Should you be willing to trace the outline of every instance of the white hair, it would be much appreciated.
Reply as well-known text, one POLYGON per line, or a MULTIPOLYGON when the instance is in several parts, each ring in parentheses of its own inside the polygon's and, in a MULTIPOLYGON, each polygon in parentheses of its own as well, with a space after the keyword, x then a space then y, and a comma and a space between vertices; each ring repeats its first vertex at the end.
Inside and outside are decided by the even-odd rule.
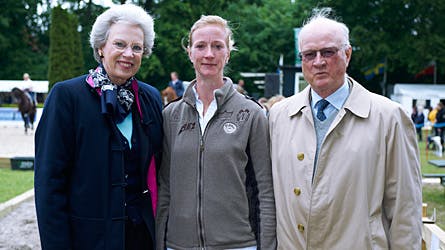
POLYGON ((90 44, 93 50, 95 60, 100 63, 101 59, 98 52, 99 48, 103 47, 108 39, 110 27, 114 24, 123 22, 136 25, 140 27, 144 34, 144 55, 149 56, 152 52, 155 35, 153 18, 141 7, 131 4, 125 4, 121 5, 115 5, 97 17, 90 34, 90 44))
POLYGON ((301 41, 300 37, 303 32, 313 25, 319 24, 328 25, 335 28, 340 32, 341 32, 342 45, 345 45, 350 46, 349 35, 349 30, 347 26, 345 24, 334 19, 329 17, 332 11, 332 8, 326 7, 324 8, 318 9, 314 9, 312 15, 303 25, 298 36, 298 41, 299 51, 301 48, 301 41))

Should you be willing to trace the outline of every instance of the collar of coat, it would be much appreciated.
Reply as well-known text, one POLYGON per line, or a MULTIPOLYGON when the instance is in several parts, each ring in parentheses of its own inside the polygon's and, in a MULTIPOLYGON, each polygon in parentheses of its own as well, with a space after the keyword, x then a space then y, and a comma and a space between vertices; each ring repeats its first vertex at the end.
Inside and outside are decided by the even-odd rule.
MULTIPOLYGON (((371 97, 372 93, 367 90, 361 85, 349 76, 347 78, 350 85, 350 93, 346 101, 343 106, 344 110, 349 110, 353 114, 362 118, 366 118, 369 116, 371 105, 371 97)), ((311 108, 310 101, 310 84, 304 90, 289 98, 289 105, 287 105, 287 111, 289 116, 291 117, 296 115, 304 109, 307 108, 311 108)))
MULTIPOLYGON (((232 96, 236 93, 231 79, 227 77, 223 77, 224 85, 220 88, 215 91, 215 97, 218 108, 219 107, 225 103, 232 96)), ((183 100, 190 105, 194 107, 196 106, 196 98, 192 88, 196 85, 196 79, 194 79, 187 88, 183 96, 183 100)))

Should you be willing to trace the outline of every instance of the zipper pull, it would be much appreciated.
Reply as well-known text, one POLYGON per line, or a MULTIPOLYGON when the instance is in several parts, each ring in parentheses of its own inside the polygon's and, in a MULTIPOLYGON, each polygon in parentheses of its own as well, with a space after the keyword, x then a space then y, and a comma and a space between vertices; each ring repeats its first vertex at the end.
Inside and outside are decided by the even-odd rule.
POLYGON ((200 152, 203 152, 204 150, 204 143, 202 137, 200 140, 200 152))

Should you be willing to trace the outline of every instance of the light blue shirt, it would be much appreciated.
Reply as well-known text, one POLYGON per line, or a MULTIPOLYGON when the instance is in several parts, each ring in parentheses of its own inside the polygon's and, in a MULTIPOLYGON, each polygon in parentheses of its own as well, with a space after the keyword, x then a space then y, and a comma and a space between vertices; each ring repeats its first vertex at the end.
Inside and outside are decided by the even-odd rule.
POLYGON ((131 141, 131 140, 133 128, 132 119, 132 114, 131 111, 121 123, 116 124, 118 128, 123 135, 127 140, 129 144, 130 150, 132 146, 131 141))
MULTIPOLYGON (((329 105, 324 109, 324 113, 326 117, 329 117, 335 110, 339 111, 342 107, 349 95, 349 85, 346 78, 345 79, 344 84, 332 94, 325 98, 329 103, 329 105)), ((319 100, 323 99, 316 92, 311 90, 310 92, 311 94, 311 105, 313 112, 313 114, 317 115, 317 109, 316 105, 319 100)))

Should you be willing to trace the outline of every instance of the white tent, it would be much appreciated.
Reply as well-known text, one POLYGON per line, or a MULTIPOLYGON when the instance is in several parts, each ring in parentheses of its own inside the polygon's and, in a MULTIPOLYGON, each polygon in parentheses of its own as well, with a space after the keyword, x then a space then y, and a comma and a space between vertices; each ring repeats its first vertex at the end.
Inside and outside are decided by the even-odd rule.
POLYGON ((28 88, 30 84, 32 85, 33 89, 34 92, 39 93, 48 93, 48 81, 43 81, 33 80, 30 82, 26 82, 22 80, 0 80, 0 92, 11 92, 11 90, 15 87, 22 89, 28 88))
POLYGON ((394 85, 394 90, 392 96, 391 94, 391 99, 401 104, 406 110, 409 114, 412 112, 412 108, 413 100, 416 100, 421 103, 429 99, 433 108, 434 108, 441 99, 445 99, 445 85, 435 84, 398 84, 400 83, 394 85))

